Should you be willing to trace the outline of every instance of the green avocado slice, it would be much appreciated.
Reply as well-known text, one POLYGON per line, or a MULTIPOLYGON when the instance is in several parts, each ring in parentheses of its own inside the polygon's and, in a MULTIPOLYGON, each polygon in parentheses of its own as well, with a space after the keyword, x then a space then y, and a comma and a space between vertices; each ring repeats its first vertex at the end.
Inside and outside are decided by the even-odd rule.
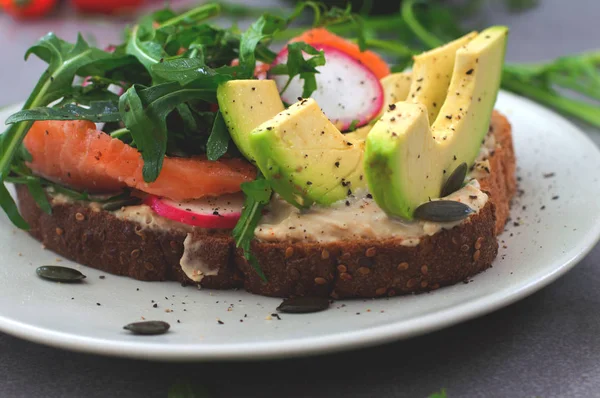
POLYGON ((438 116, 430 128, 427 105, 420 103, 400 102, 390 107, 369 133, 366 140, 365 167, 369 188, 379 206, 389 214, 411 220, 416 207, 430 199, 439 197, 443 183, 456 167, 464 162, 471 166, 479 153, 482 141, 488 130, 491 116, 500 84, 508 31, 507 27, 497 26, 484 30, 465 46, 457 50, 447 97, 442 106, 438 116))
POLYGON ((364 142, 353 142, 347 139, 327 118, 314 99, 305 99, 291 106, 254 130, 250 135, 250 147, 255 156, 257 166, 271 183, 274 190, 286 201, 300 208, 308 207, 315 203, 328 206, 353 194, 353 190, 366 187, 363 165, 364 142))
MULTIPOLYGON (((453 71, 456 58, 456 52, 467 44, 477 36, 477 32, 472 32, 464 36, 442 46, 423 53, 414 57, 414 61, 412 75, 412 80, 409 92, 405 97, 409 102, 421 104, 425 105, 428 110, 430 123, 434 122, 446 97, 451 80, 452 71, 453 71)), ((405 99, 403 97, 394 103, 405 99)))
POLYGON ((261 124, 285 109, 281 99, 276 85, 273 80, 232 80, 220 85, 217 90, 217 98, 220 109, 233 141, 244 156, 251 161, 255 160, 248 141, 250 133, 261 124))
POLYGON ((412 72, 401 72, 389 75, 381 79, 381 83, 384 91, 384 105, 382 109, 382 113, 388 108, 390 104, 394 104, 400 101, 404 101, 408 97, 412 81, 412 72))

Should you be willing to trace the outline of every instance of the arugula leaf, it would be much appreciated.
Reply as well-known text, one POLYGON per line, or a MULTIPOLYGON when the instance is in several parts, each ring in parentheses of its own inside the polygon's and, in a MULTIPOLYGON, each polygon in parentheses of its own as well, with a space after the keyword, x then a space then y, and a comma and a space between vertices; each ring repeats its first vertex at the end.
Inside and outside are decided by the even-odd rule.
POLYGON ((221 11, 221 4, 210 3, 197 7, 179 15, 172 15, 169 19, 157 21, 156 19, 153 20, 159 22, 159 29, 163 29, 168 27, 175 26, 197 25, 201 21, 217 16, 221 11))
MULTIPOLYGON (((112 55, 96 48, 90 47, 80 34, 75 45, 62 41, 52 33, 45 36, 27 51, 25 59, 33 53, 50 65, 41 77, 24 105, 23 110, 44 106, 70 93, 74 78, 84 66, 100 60, 112 58, 112 55)), ((17 226, 27 229, 27 225, 20 215, 11 197, 2 183, 8 174, 11 165, 16 155, 20 153, 23 139, 31 126, 31 121, 12 124, 0 137, 0 204, 17 226)))
POLYGON ((33 198, 40 208, 41 209, 48 214, 52 214, 52 209, 42 185, 40 177, 33 176, 32 172, 27 168, 23 161, 11 166, 11 174, 6 179, 7 182, 25 184, 33 198))
POLYGON ((66 94, 62 99, 57 102, 53 103, 52 108, 60 108, 68 104, 72 104, 90 106, 92 102, 111 102, 118 103, 119 96, 108 90, 109 85, 89 85, 84 87, 78 86, 73 86, 70 93, 66 94))
POLYGON ((284 93, 295 76, 299 76, 304 82, 302 97, 308 98, 317 88, 316 79, 315 74, 319 73, 316 67, 325 65, 326 61, 324 52, 318 50, 306 43, 302 42, 296 42, 288 45, 288 58, 286 64, 281 64, 272 68, 269 72, 275 75, 289 75, 289 79, 280 94, 284 93), (313 56, 306 59, 304 57, 304 53, 313 56))
POLYGON ((208 78, 204 79, 198 79, 187 85, 183 86, 176 82, 169 82, 145 88, 134 85, 120 98, 119 109, 126 127, 130 132, 144 161, 143 176, 146 182, 154 182, 160 173, 167 146, 167 130, 166 117, 179 105, 192 100, 201 100, 211 103, 216 103, 216 90, 219 79, 208 78))
POLYGON ((355 131, 357 128, 359 122, 360 124, 360 120, 356 119, 353 119, 351 122, 350 127, 349 125, 348 131, 351 132, 355 131))
POLYGON ((30 193, 39 207, 47 214, 52 214, 52 208, 49 202, 45 192, 41 184, 38 179, 30 179, 26 184, 28 188, 30 193))
POLYGON ((207 143, 207 158, 212 161, 216 161, 227 152, 229 144, 231 138, 223 117, 220 111, 216 114, 211 133, 207 143))
MULTIPOLYGON (((188 11, 182 14, 177 15, 168 10, 162 10, 144 18, 136 25, 132 28, 125 46, 125 53, 134 56, 147 70, 154 79, 153 66, 161 62, 170 56, 166 49, 167 41, 173 41, 172 37, 178 35, 180 30, 184 29, 188 26, 192 26, 196 25, 201 21, 210 18, 219 14, 221 7, 217 4, 206 4, 188 11)), ((171 50, 177 52, 181 47, 174 48, 170 45, 171 50)))
POLYGON ((182 120, 185 133, 198 132, 199 128, 198 124, 190 107, 186 104, 181 104, 176 107, 178 113, 182 120))
POLYGON ((216 86, 232 78, 232 77, 226 74, 219 73, 206 65, 202 59, 196 58, 181 58, 162 62, 151 67, 151 71, 154 76, 164 82, 176 81, 182 85, 186 85, 195 82, 207 82, 216 86))
POLYGON ((22 217, 19 212, 15 202, 4 184, 0 184, 0 205, 7 215, 10 221, 17 227, 21 229, 28 230, 29 226, 27 223, 22 217))
POLYGON ((151 73, 151 67, 162 59, 168 55, 163 51, 163 46, 159 42, 148 39, 149 40, 142 40, 140 36, 147 30, 141 24, 133 27, 129 38, 126 45, 126 53, 133 56, 151 73))
POLYGON ((146 105, 143 103, 136 86, 134 85, 123 94, 119 102, 119 108, 123 121, 134 139, 144 161, 143 172, 143 177, 146 182, 151 182, 156 180, 162 168, 163 161, 166 150, 167 139, 167 135, 165 122, 146 110, 146 105))
POLYGON ((118 109, 117 103, 112 101, 99 101, 97 102, 91 102, 89 107, 83 107, 73 104, 67 104, 57 108, 45 107, 38 107, 19 111, 12 115, 6 120, 6 124, 11 124, 25 121, 48 120, 87 120, 98 123, 103 122, 117 122, 121 120, 121 116, 118 109))
POLYGON ((260 172, 255 181, 242 184, 242 189, 246 197, 244 205, 240 219, 232 232, 237 247, 242 248, 244 256, 249 262, 263 281, 267 283, 267 279, 256 259, 251 252, 251 242, 254 237, 254 232, 262 216, 262 210, 270 201, 273 192, 269 182, 260 172))
POLYGON ((266 39, 272 39, 273 34, 287 25, 287 21, 283 18, 269 14, 265 14, 251 25, 247 31, 242 34, 240 44, 239 63, 241 70, 237 77, 241 79, 253 77, 256 64, 256 49, 260 42, 266 39))

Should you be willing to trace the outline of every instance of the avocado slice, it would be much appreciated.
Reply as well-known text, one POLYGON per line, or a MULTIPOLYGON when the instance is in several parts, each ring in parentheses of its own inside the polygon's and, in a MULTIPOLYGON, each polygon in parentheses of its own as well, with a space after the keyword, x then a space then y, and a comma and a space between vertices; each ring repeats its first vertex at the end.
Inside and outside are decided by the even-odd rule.
POLYGON ((434 122, 445 99, 447 94, 456 58, 456 52, 467 44, 477 36, 477 32, 472 32, 464 36, 442 46, 423 53, 414 57, 414 62, 412 74, 413 79, 407 97, 408 101, 425 105, 428 108, 430 124, 434 122))
POLYGON ((443 183, 456 167, 464 162, 471 165, 477 157, 483 140, 487 132, 500 83, 506 45, 508 29, 502 26, 496 26, 485 30, 457 52, 447 97, 440 110, 439 115, 430 128, 427 105, 420 103, 400 102, 390 107, 369 133, 366 140, 365 165, 369 188, 379 206, 389 214, 411 220, 416 207, 430 199, 439 197, 443 183))
POLYGON ((411 86, 412 80, 412 76, 411 72, 403 72, 399 73, 395 73, 387 76, 380 80, 383 88, 385 97, 384 100, 384 105, 382 109, 382 113, 388 108, 390 104, 394 104, 400 101, 404 101, 408 96, 411 86))
POLYGON ((283 199, 300 208, 308 207, 315 203, 323 205, 328 205, 351 196, 354 189, 366 188, 363 165, 364 142, 351 142, 330 122, 314 99, 303 99, 256 128, 250 135, 250 147, 255 156, 257 165, 266 178, 270 180, 273 188, 283 199))
POLYGON ((271 80, 232 80, 220 85, 217 90, 217 98, 220 109, 232 139, 242 154, 250 161, 255 161, 248 141, 250 133, 262 123, 270 119, 285 109, 275 82, 271 80))
POLYGON ((369 124, 359 128, 354 131, 353 132, 344 134, 347 140, 353 142, 357 142, 364 141, 369 133, 373 126, 369 124))

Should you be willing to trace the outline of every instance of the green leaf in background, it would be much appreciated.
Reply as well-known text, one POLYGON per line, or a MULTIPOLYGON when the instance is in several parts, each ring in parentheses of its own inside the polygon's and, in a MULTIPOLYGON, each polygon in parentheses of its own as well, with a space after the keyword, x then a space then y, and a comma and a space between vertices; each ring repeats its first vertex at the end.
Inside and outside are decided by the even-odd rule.
POLYGON ((190 383, 191 382, 178 381, 169 388, 168 394, 168 398, 211 398, 210 392, 203 386, 190 383))
POLYGON ((6 124, 11 124, 26 121, 49 120, 87 120, 98 123, 103 122, 117 122, 121 120, 117 102, 109 101, 102 101, 98 102, 91 102, 89 107, 83 107, 70 103, 57 108, 45 107, 34 108, 20 111, 12 115, 6 120, 6 124))
POLYGON ((434 393, 428 396, 428 398, 447 398, 446 390, 444 389, 443 389, 438 392, 434 393))
POLYGON ((227 152, 230 140, 229 132, 222 115, 220 111, 216 114, 211 133, 207 143, 207 158, 212 161, 216 161, 227 152))
MULTIPOLYGON (((597 102, 600 98, 598 88, 600 88, 600 52, 592 52, 573 56, 563 57, 551 62, 540 65, 529 65, 507 64, 504 67, 501 87, 508 90, 530 98, 538 102, 551 107, 565 115, 574 117, 600 129, 600 106, 597 102), (569 97, 569 95, 558 91, 557 87, 573 94, 587 96, 593 100, 590 102, 569 97)), ((434 47, 443 42, 425 29, 419 20, 415 16, 412 8, 416 0, 407 0, 402 7, 402 15, 416 36, 429 47, 434 47)))

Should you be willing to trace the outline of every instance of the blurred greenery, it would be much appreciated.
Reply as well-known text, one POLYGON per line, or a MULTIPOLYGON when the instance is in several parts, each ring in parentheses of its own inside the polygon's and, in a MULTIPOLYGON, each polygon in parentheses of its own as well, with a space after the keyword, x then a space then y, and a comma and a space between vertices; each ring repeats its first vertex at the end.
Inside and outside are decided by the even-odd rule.
MULTIPOLYGON (((362 14, 379 15, 387 14, 391 12, 396 12, 400 9, 402 1, 384 0, 324 0, 323 2, 330 6, 345 7, 348 3, 352 4, 353 10, 362 14)), ((437 3, 454 8, 456 12, 464 15, 468 15, 479 10, 486 2, 486 0, 464 0, 460 1, 456 0, 438 0, 437 3)), ((524 11, 536 6, 539 0, 502 0, 509 11, 516 12, 524 11)), ((297 2, 302 0, 291 0, 297 2)))

